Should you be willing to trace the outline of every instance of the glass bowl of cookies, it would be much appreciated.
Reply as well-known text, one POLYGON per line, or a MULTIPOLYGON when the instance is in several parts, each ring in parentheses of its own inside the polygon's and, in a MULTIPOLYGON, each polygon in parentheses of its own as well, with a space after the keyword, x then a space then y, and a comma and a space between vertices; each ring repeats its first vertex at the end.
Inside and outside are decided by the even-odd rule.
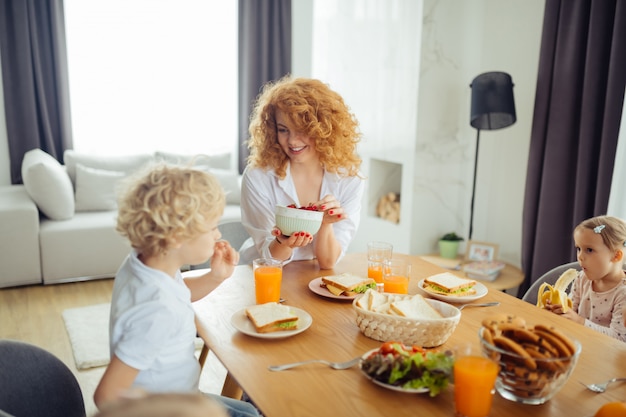
POLYGON ((497 361, 501 367, 494 387, 502 398, 521 403, 537 405, 545 403, 555 396, 566 382, 575 367, 581 351, 580 342, 568 336, 553 326, 540 324, 529 326, 522 319, 511 317, 484 321, 479 331, 480 344, 483 354, 497 361))

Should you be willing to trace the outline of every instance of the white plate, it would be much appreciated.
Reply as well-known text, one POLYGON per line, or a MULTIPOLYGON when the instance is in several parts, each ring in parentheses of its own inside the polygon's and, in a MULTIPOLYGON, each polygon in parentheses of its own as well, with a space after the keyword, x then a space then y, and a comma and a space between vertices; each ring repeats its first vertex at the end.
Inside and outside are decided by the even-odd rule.
POLYGON ((322 278, 318 277, 309 282, 309 289, 313 292, 321 296, 328 298, 340 300, 344 300, 351 301, 355 299, 359 294, 351 296, 345 296, 343 295, 337 296, 333 294, 326 288, 321 286, 322 282, 322 278))
MULTIPOLYGON (((430 392, 428 388, 416 388, 418 389, 404 388, 397 386, 391 385, 378 380, 374 379, 364 371, 362 370, 360 362, 359 364, 359 368, 365 377, 367 378, 375 384, 385 388, 391 390, 404 393, 415 394, 430 392)), ((363 354, 362 359, 364 360, 371 354, 379 350, 380 349, 373 349, 363 354)))
POLYGON ((467 296, 448 296, 443 294, 435 293, 423 288, 424 280, 425 279, 421 279, 418 284, 419 290, 431 297, 438 299, 442 301, 453 303, 466 303, 474 301, 479 299, 485 296, 488 292, 487 287, 481 283, 477 282, 474 286, 475 291, 476 289, 476 294, 467 296))
POLYGON ((231 324, 240 332, 250 336, 268 339, 278 339, 293 336, 303 332, 311 326, 312 322, 312 318, 310 314, 303 310, 295 307, 289 306, 289 307, 294 314, 298 316, 298 326, 296 330, 282 331, 278 331, 267 333, 258 333, 253 324, 247 317, 244 309, 237 311, 231 318, 231 324))

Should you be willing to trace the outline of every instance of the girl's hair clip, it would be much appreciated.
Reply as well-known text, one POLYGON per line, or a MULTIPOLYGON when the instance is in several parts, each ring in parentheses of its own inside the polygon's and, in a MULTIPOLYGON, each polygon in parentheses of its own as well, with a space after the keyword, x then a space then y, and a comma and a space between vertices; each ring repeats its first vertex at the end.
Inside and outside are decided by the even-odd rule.
POLYGON ((594 227, 593 231, 597 234, 601 233, 601 231, 607 226, 603 225, 599 225, 599 226, 594 227))

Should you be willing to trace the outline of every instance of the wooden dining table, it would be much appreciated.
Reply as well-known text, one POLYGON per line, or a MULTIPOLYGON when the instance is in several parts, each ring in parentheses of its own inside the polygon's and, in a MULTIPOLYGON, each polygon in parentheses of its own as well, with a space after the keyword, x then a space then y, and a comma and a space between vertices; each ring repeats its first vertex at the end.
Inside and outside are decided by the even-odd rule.
MULTIPOLYGON (((253 273, 250 266, 237 266, 235 273, 206 297, 194 303, 200 335, 228 371, 226 390, 238 386, 248 395, 266 417, 306 416, 454 416, 454 388, 452 384, 435 398, 425 394, 410 394, 391 390, 374 384, 362 374, 358 366, 345 370, 334 370, 322 364, 312 364, 279 372, 270 371, 267 366, 311 359, 324 359, 332 361, 346 361, 380 346, 382 342, 368 338, 359 330, 351 301, 333 299, 319 295, 309 288, 309 282, 321 276, 348 272, 366 276, 367 266, 365 254, 354 253, 346 255, 333 270, 320 270, 316 261, 297 261, 284 265, 281 293, 285 304, 307 311, 312 317, 311 327, 300 333, 287 338, 267 339, 243 334, 230 322, 233 315, 255 302, 253 273)), ((524 417, 562 416, 579 417, 591 416, 605 402, 626 400, 626 384, 617 383, 601 394, 590 392, 580 382, 598 382, 617 376, 626 376, 626 344, 551 313, 498 290, 491 289, 479 302, 500 301, 500 306, 464 308, 458 325, 446 343, 438 349, 447 349, 466 341, 479 345, 478 331, 484 318, 499 313, 508 313, 524 318, 530 325, 541 323, 555 326, 582 344, 582 350, 577 364, 568 381, 550 401, 541 405, 527 405, 511 401, 494 394, 491 416, 524 417)), ((419 293, 418 280, 445 270, 416 256, 394 254, 394 257, 407 257, 412 265, 409 294, 419 293)))

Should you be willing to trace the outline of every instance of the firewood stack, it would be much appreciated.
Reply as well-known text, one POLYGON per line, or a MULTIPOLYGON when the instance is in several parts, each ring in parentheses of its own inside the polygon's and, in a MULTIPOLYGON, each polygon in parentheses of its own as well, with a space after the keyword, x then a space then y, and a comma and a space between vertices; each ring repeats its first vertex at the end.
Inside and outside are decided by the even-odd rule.
POLYGON ((376 211, 377 216, 381 218, 395 223, 399 223, 400 219, 400 193, 389 192, 381 197, 379 200, 376 211))

